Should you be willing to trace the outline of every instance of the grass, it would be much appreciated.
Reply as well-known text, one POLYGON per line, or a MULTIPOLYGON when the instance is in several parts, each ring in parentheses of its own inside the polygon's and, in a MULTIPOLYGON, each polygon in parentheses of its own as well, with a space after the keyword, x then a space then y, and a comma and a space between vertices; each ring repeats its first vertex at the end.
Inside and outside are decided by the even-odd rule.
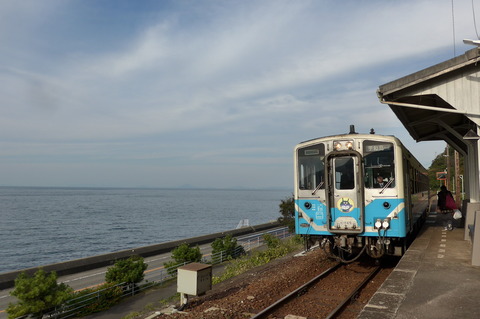
POLYGON ((239 275, 251 269, 268 263, 273 260, 284 256, 293 251, 300 249, 302 246, 301 241, 295 236, 283 241, 279 241, 267 242, 269 246, 267 250, 263 251, 255 251, 250 255, 245 256, 241 258, 230 261, 225 268, 225 272, 220 276, 214 276, 212 280, 212 284, 217 284, 228 279, 239 275))
MULTIPOLYGON (((214 285, 239 275, 251 269, 268 263, 275 259, 283 257, 292 252, 302 249, 303 245, 300 237, 296 236, 293 236, 285 240, 277 240, 270 238, 264 238, 267 243, 267 250, 256 250, 251 253, 240 258, 228 261, 225 270, 221 276, 213 276, 212 281, 214 285)), ((179 302, 180 296, 178 292, 172 296, 165 299, 159 300, 157 304, 150 304, 145 306, 143 310, 133 312, 122 318, 123 319, 134 319, 153 311, 167 307, 170 303, 179 302)))

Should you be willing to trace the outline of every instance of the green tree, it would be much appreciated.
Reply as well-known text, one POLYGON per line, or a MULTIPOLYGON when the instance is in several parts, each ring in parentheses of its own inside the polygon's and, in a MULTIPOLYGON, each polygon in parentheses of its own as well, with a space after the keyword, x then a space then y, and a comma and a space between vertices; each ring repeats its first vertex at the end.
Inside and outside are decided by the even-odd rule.
POLYGON ((190 247, 187 243, 183 243, 172 251, 172 257, 174 261, 164 263, 165 268, 167 268, 169 274, 173 274, 178 266, 180 266, 185 263, 195 262, 199 262, 202 258, 202 254, 198 245, 194 248, 190 247))
POLYGON ((186 243, 182 244, 172 251, 172 257, 177 263, 196 262, 197 262, 201 261, 202 255, 199 246, 193 247, 195 248, 191 247, 186 243))
POLYGON ((16 304, 10 303, 6 310, 8 314, 8 318, 16 318, 30 314, 35 318, 42 318, 43 314, 66 302, 72 296, 73 290, 68 286, 62 283, 58 285, 56 272, 47 273, 43 269, 39 269, 32 277, 28 276, 25 272, 21 273, 15 280, 15 288, 10 294, 19 300, 16 304))
POLYGON ((148 264, 144 263, 144 259, 139 256, 133 256, 127 259, 121 260, 115 262, 114 266, 108 268, 106 275, 106 282, 109 283, 116 283, 114 284, 125 283, 125 287, 135 288, 135 284, 141 282, 144 278, 144 272, 147 268, 148 264))
MULTIPOLYGON (((428 170, 430 190, 437 191, 441 185, 444 185, 444 181, 437 180, 437 172, 443 172, 447 171, 448 175, 449 183, 451 185, 450 189, 454 189, 452 183, 455 173, 455 166, 454 149, 448 145, 445 150, 434 158, 428 170), (448 171, 447 166, 449 166, 450 173, 448 171), (446 150, 448 146, 448 151, 446 150), (446 164, 449 163, 449 165, 446 164)), ((459 158, 459 174, 462 175, 464 174, 464 157, 460 155, 459 158)))
POLYGON ((237 244, 237 239, 233 238, 231 234, 229 234, 222 238, 218 238, 213 241, 211 245, 212 249, 212 254, 214 262, 218 262, 221 258, 223 260, 228 259, 232 259, 236 257, 243 252, 242 247, 237 244), (221 257, 220 255, 221 252, 221 257))
POLYGON ((295 207, 293 195, 292 196, 280 201, 282 202, 279 205, 279 211, 282 216, 278 218, 278 221, 283 225, 288 227, 290 232, 293 232, 295 228, 295 218, 294 220, 295 212, 295 207))

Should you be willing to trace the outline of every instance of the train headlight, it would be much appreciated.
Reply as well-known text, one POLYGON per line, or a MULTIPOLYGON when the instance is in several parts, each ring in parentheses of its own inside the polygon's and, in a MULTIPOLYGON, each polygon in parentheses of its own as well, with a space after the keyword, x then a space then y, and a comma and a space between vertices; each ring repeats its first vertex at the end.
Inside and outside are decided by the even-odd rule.
POLYGON ((382 221, 381 219, 377 219, 375 223, 375 227, 376 229, 380 229, 382 226, 382 221))
POLYGON ((334 140, 333 145, 334 150, 338 151, 345 150, 352 150, 353 148, 353 141, 335 141, 334 140))

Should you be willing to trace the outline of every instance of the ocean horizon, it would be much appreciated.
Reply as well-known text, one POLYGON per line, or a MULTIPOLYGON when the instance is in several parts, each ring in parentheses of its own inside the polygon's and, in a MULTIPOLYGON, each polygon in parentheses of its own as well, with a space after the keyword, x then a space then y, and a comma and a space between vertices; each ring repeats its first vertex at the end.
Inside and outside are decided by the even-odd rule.
POLYGON ((241 219, 248 219, 250 225, 258 225, 280 218, 279 205, 282 200, 291 196, 293 191, 285 189, 240 189, 178 188, 68 187, 19 186, 0 186, 0 241, 2 245, 0 252, 0 273, 34 267, 106 253, 235 229, 241 219))

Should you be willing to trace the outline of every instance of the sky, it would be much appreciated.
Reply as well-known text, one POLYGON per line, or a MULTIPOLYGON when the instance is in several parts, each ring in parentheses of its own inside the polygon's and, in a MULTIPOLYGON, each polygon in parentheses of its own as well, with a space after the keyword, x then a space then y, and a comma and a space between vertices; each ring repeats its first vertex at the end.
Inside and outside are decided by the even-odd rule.
MULTIPOLYGON (((342 1, 222 0, 129 1, 115 0, 0 0, 0 186, 118 187, 293 188, 293 149, 299 142, 322 136, 346 133, 352 123, 358 133, 368 133, 371 127, 379 134, 396 135, 426 168, 444 148, 445 142, 415 142, 387 105, 380 104, 375 93, 379 86, 462 54, 473 47, 463 44, 462 39, 477 39, 471 0, 342 1)), ((473 0, 473 9, 480 24, 480 1, 473 0)))

